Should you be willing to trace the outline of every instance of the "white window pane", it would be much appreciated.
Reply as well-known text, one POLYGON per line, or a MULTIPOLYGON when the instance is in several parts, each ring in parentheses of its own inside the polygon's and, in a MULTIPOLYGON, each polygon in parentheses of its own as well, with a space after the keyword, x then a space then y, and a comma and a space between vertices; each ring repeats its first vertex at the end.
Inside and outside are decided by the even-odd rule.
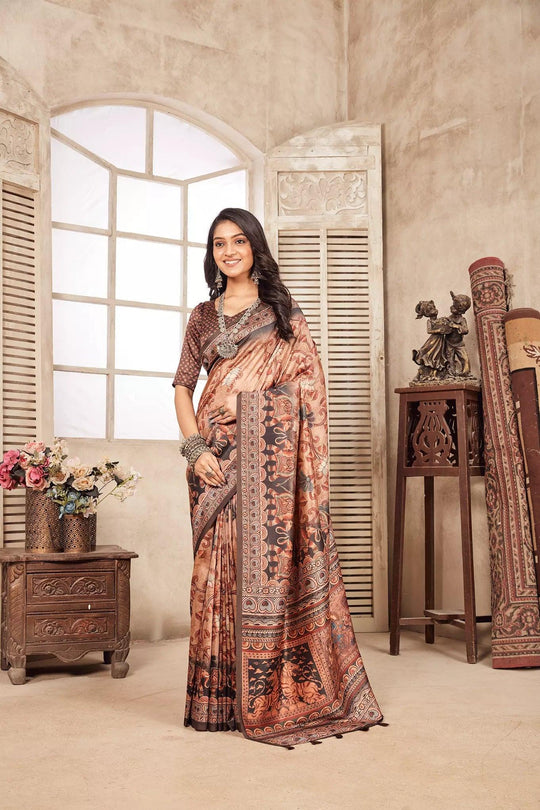
POLYGON ((180 313, 168 311, 117 306, 115 323, 116 345, 115 366, 119 369, 173 372, 178 363, 180 347, 180 313))
POLYGON ((81 154, 52 138, 51 143, 51 171, 52 217, 53 221, 106 229, 108 228, 108 208, 109 172, 81 154))
POLYGON ((187 259, 188 263, 187 282, 187 306, 191 308, 195 307, 198 303, 209 298, 209 289, 205 279, 203 262, 206 250, 202 248, 193 247, 189 247, 187 259))
POLYGON ((106 367, 107 351, 107 306, 103 305, 53 300, 53 355, 55 364, 89 367, 106 367))
POLYGON ((54 371, 54 435, 65 437, 81 437, 104 438, 106 434, 106 376, 99 374, 89 374, 72 372, 54 371))
POLYGON ((52 253, 53 291, 59 293, 100 297, 107 297, 108 240, 106 236, 53 229, 52 236, 52 253))
POLYGON ((112 106, 93 106, 75 110, 58 116, 52 119, 51 126, 105 160, 120 168, 145 172, 146 112, 144 108, 114 105, 112 106))
POLYGON ((183 180, 191 177, 195 177, 233 167, 238 165, 240 161, 237 155, 212 136, 195 126, 168 114, 158 112, 154 113, 154 174, 183 180))
POLYGON ((180 239, 182 222, 181 213, 181 189, 177 186, 146 180, 142 180, 119 176, 118 180, 117 197, 118 201, 117 220, 117 227, 119 231, 180 239))
POLYGON ((188 232, 190 241, 206 243, 210 225, 217 214, 225 207, 246 207, 246 171, 240 171, 191 184, 188 188, 188 232))
POLYGON ((180 306, 181 286, 181 250, 180 246, 142 240, 118 238, 117 243, 116 272, 116 297, 120 299, 174 305, 180 306))
POLYGON ((173 390, 169 379, 123 375, 115 375, 115 421, 114 436, 118 439, 160 439, 175 440, 179 438, 179 430, 175 415, 173 390))

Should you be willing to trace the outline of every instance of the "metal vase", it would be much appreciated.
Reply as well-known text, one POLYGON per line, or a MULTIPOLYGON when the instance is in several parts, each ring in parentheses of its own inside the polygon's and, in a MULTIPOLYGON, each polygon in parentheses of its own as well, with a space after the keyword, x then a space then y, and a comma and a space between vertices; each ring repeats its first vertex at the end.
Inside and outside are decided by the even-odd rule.
POLYGON ((92 543, 90 520, 82 515, 68 515, 64 514, 61 520, 62 528, 62 542, 64 553, 86 553, 90 552, 92 543))
POLYGON ((54 553, 62 551, 61 529, 59 517, 59 508, 44 492, 27 487, 25 499, 25 549, 34 553, 54 553))

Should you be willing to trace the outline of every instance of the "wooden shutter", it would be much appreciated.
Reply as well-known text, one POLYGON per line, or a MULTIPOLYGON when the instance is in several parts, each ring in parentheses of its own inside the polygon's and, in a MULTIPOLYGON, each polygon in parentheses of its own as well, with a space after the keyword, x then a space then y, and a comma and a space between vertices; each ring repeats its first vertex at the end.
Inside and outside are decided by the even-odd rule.
MULTIPOLYGON (((36 217, 34 192, 3 182, 1 192, 2 217, 1 221, 2 271, 2 410, 3 450, 20 447, 26 442, 37 437, 37 369, 36 346, 36 217)), ((3 511, 4 543, 24 542, 24 511, 25 493, 22 488, 11 492, 4 492, 3 511)))
POLYGON ((319 351, 327 379, 329 417, 330 507, 351 613, 357 630, 385 630, 387 625, 385 407, 384 372, 381 211, 380 196, 380 146, 377 129, 345 125, 345 137, 339 129, 325 128, 320 144, 317 132, 299 137, 274 151, 268 158, 266 226, 279 262, 282 279, 302 308, 319 351))
MULTIPOLYGON (((20 448, 25 442, 37 438, 38 424, 39 365, 37 273, 38 260, 37 239, 39 172, 38 123, 4 110, 0 110, 0 261, 1 279, 0 296, 1 340, 0 345, 2 398, 0 404, 0 419, 2 427, 2 450, 20 448)), ((13 491, 1 491, 1 531, 3 544, 23 544, 25 528, 25 490, 20 488, 13 491)))

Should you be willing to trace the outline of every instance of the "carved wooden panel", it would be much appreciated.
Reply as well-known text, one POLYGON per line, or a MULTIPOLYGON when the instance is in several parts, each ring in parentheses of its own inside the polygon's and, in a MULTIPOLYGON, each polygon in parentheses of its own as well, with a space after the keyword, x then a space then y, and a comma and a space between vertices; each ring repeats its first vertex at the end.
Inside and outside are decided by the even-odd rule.
POLYGON ((349 171, 339 172, 331 171, 309 172, 291 171, 278 173, 278 195, 279 215, 284 216, 337 214, 344 212, 351 212, 363 214, 367 213, 366 172, 360 171, 349 171))
POLYGON ((444 401, 439 399, 431 401, 427 400, 413 403, 409 407, 415 412, 410 423, 412 428, 409 438, 409 443, 408 466, 458 466, 455 409, 455 400, 444 401))
POLYGON ((37 602, 46 604, 57 601, 67 602, 90 598, 94 603, 99 600, 115 598, 115 581, 114 572, 98 572, 84 575, 58 573, 52 574, 29 574, 27 586, 27 601, 29 605, 37 602))
POLYGON ((27 644, 49 640, 67 642, 71 641, 108 640, 115 637, 115 613, 92 613, 87 615, 75 614, 71 615, 59 614, 49 614, 45 617, 38 614, 31 614, 27 615, 26 628, 27 634, 26 638, 27 644))
POLYGON ((470 466, 483 466, 484 462, 483 424, 481 408, 479 401, 468 401, 467 406, 468 457, 470 466))
POLYGON ((34 175, 38 173, 38 127, 36 123, 20 117, 4 110, 0 110, 0 175, 15 175, 20 176, 25 174, 34 175))

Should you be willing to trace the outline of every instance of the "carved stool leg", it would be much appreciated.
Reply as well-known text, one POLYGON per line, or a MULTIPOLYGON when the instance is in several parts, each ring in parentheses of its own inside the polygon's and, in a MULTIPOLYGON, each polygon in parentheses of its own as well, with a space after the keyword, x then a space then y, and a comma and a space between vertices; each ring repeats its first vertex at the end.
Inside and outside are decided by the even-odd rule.
POLYGON ((466 426, 466 410, 463 395, 456 402, 458 437, 459 446, 464 449, 460 459, 459 482, 463 574, 466 649, 468 663, 477 663, 477 638, 475 592, 473 557, 471 507, 470 482, 470 475, 466 426))
POLYGON ((129 653, 129 648, 122 650, 117 650, 112 653, 111 670, 111 676, 116 679, 125 678, 129 669, 129 665, 125 660, 129 653))
POLYGON ((402 397, 400 401, 396 474, 396 485, 394 523, 393 559, 391 589, 390 618, 390 655, 399 655, 400 639, 400 625, 403 569, 406 490, 407 479, 404 472, 407 448, 406 424, 407 420, 407 404, 402 397))
POLYGON ((8 677, 13 685, 23 685, 26 681, 26 656, 18 656, 12 659, 13 665, 8 668, 8 677))
POLYGON ((105 664, 111 664, 113 652, 109 650, 110 651, 103 651, 103 659, 105 664))
MULTIPOLYGON (((434 558, 434 476, 426 476, 424 479, 424 508, 425 530, 425 610, 433 610, 435 606, 435 581, 434 558)), ((425 626, 425 642, 433 644, 435 640, 435 626, 433 623, 425 626)))

